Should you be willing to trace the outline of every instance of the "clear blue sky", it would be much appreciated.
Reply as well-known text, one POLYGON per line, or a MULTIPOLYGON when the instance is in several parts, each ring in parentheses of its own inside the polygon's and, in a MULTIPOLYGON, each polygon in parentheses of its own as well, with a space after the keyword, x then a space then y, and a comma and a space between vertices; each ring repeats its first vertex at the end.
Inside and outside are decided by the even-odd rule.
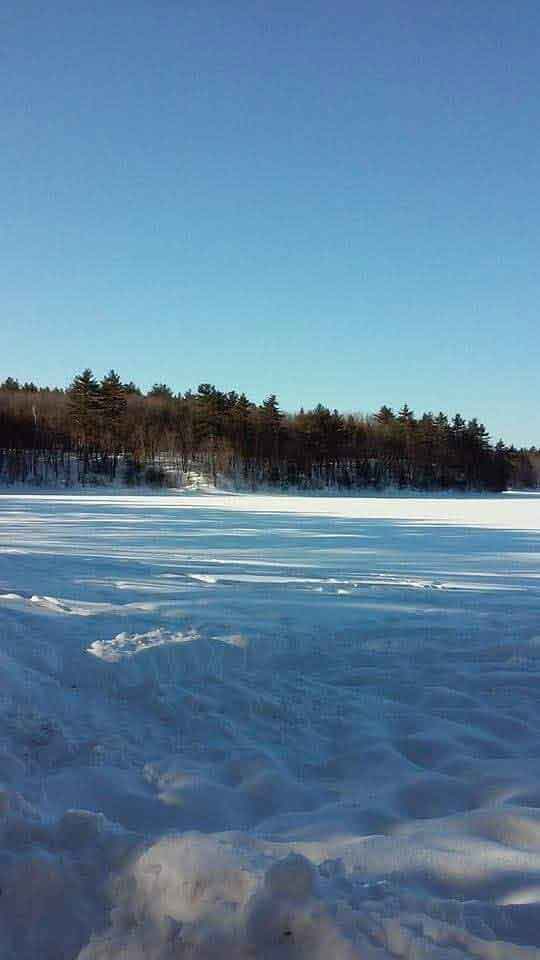
POLYGON ((477 415, 496 437, 519 444, 540 443, 539 367, 540 351, 540 6, 532 0, 268 0, 3 0, 0 15, 1 152, 0 374, 64 386, 85 365, 101 375, 112 366, 144 388, 162 380, 181 391, 207 380, 224 389, 244 389, 256 401, 275 391, 286 410, 321 402, 344 410, 373 411, 383 403, 477 415))

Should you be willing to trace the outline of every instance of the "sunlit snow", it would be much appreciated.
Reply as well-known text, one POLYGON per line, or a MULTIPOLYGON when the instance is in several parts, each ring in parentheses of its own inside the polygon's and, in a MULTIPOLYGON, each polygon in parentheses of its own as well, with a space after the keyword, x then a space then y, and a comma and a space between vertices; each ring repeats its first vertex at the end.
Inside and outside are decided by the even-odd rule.
POLYGON ((540 958, 540 495, 339 498, 217 494, 131 495, 93 492, 0 495, 0 957, 4 960, 167 960, 173 958, 290 960, 540 958))

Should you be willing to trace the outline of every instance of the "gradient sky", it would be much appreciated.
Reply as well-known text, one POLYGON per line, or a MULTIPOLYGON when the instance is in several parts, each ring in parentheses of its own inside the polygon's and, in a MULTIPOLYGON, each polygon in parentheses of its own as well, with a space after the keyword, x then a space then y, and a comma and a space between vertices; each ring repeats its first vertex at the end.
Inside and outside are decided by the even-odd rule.
POLYGON ((181 391, 207 380, 224 389, 243 389, 256 401, 275 391, 286 410, 320 403, 368 413, 385 403, 480 417, 497 440, 540 445, 539 365, 540 355, 540 6, 533 0, 290 0, 3 0, 0 12, 1 139, 0 374, 64 386, 85 365, 101 375, 112 366, 145 388, 160 380, 181 391))

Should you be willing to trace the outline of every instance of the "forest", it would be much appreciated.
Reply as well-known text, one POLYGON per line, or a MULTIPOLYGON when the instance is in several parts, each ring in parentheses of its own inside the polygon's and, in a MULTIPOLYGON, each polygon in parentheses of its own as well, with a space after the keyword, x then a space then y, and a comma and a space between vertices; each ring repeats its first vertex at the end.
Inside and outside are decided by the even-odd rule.
POLYGON ((74 377, 68 389, 41 387, 9 377, 0 384, 0 480, 7 485, 22 482, 37 484, 124 483, 131 485, 182 486, 193 473, 216 485, 224 483, 239 489, 277 488, 306 490, 383 488, 392 487, 425 490, 477 490, 500 491, 513 487, 536 487, 539 480, 539 458, 536 449, 518 450, 501 442, 493 443, 484 424, 475 418, 426 412, 417 417, 405 402, 397 412, 385 404, 374 414, 341 413, 322 405, 287 414, 273 394, 258 404, 234 391, 224 392, 205 382, 196 389, 176 394, 167 384, 157 383, 145 394, 132 382, 124 382, 113 369, 99 381, 89 368, 74 377))

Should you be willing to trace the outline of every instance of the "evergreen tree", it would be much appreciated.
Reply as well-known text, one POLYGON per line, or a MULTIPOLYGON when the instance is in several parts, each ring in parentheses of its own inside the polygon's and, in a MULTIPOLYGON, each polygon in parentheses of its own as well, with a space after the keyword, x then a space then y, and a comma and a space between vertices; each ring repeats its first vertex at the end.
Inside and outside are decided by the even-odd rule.
POLYGON ((0 390, 5 391, 20 391, 20 385, 18 380, 9 376, 0 385, 0 390))
POLYGON ((489 482, 490 487, 497 492, 501 492, 507 488, 512 472, 512 464, 510 458, 510 452, 502 440, 499 440, 495 446, 493 468, 490 475, 489 482))
POLYGON ((456 413, 451 423, 451 429, 454 435, 454 437, 459 438, 463 436, 466 426, 465 420, 463 418, 459 413, 456 413))
POLYGON ((281 422, 283 415, 280 410, 277 398, 275 394, 270 394, 263 402, 260 409, 266 422, 278 427, 281 422))
POLYGON ((394 412, 391 407, 384 404, 374 416, 374 418, 379 424, 383 425, 387 425, 395 421, 395 416, 394 412))
POLYGON ((402 424, 407 424, 409 425, 414 423, 414 413, 405 402, 398 414, 398 422, 402 424))
POLYGON ((126 396, 142 396, 142 393, 140 389, 132 380, 128 382, 123 384, 123 389, 126 396))
POLYGON ((68 389, 68 407, 71 418, 82 442, 85 443, 95 435, 99 405, 99 386, 91 370, 87 367, 81 374, 76 376, 68 389))
POLYGON ((106 457, 111 458, 105 464, 113 480, 116 475, 118 458, 122 449, 122 429, 127 407, 127 399, 125 389, 119 376, 112 368, 101 381, 99 396, 99 411, 101 427, 103 432, 102 443, 106 457))
POLYGON ((173 398, 173 392, 167 384, 163 383, 155 383, 151 389, 147 394, 147 397, 151 398, 164 400, 168 400, 173 398))
POLYGON ((99 403, 102 421, 105 427, 110 430, 117 427, 126 409, 127 405, 126 391, 118 374, 112 368, 107 375, 102 379, 100 386, 99 403))
POLYGON ((263 461, 266 461, 268 470, 267 481, 276 482, 280 479, 279 466, 280 453, 279 448, 281 427, 283 418, 276 395, 271 393, 259 407, 259 414, 261 431, 260 446, 263 461))

